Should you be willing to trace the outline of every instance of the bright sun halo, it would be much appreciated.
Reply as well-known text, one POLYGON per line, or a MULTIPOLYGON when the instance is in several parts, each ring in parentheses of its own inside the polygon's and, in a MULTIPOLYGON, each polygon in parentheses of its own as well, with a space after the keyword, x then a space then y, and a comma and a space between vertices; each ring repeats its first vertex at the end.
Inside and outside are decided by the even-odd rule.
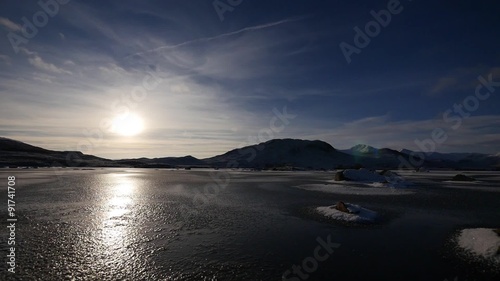
POLYGON ((113 120, 111 130, 111 131, 117 134, 124 136, 133 136, 139 134, 144 128, 143 122, 141 118, 137 114, 133 113, 127 113, 116 116, 113 120))

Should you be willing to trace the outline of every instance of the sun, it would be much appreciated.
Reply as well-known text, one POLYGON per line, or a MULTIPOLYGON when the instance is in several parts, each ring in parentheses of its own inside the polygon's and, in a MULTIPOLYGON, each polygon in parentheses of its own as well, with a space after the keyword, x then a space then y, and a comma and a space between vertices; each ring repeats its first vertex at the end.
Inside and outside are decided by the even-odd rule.
POLYGON ((133 113, 125 113, 115 117, 112 122, 111 131, 114 133, 124 136, 133 136, 138 134, 143 131, 144 125, 142 120, 137 114, 133 113))

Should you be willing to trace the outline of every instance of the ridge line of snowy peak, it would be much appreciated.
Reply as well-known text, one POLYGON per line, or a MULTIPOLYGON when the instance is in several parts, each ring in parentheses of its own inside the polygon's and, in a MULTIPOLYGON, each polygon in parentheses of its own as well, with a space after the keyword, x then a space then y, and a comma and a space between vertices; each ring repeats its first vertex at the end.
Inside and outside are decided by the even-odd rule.
MULTIPOLYGON (((357 144, 350 148, 341 150, 339 151, 352 155, 361 154, 359 155, 368 154, 377 154, 381 152, 391 151, 409 155, 411 154, 420 153, 420 151, 415 151, 403 148, 404 149, 396 150, 389 148, 376 148, 372 146, 364 144, 357 144)), ((452 160, 456 161, 462 159, 476 157, 474 158, 495 157, 500 157, 500 153, 492 154, 481 153, 465 152, 453 152, 449 153, 434 152, 425 155, 427 159, 431 159, 444 158, 448 160, 452 160)))

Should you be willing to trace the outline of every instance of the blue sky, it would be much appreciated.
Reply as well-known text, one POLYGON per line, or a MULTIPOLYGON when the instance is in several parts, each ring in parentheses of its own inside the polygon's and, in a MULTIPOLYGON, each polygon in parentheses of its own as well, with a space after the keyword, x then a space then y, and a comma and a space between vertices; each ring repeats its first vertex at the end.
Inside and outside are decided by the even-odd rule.
POLYGON ((500 152, 500 85, 500 44, 500 4, 495 1, 252 1, 248 0, 138 1, 114 1, 40 0, 49 4, 49 16, 36 1, 5 0, 0 5, 0 135, 56 150, 77 150, 109 158, 179 156, 190 154, 201 158, 215 155, 233 148, 277 138, 321 139, 340 149, 363 143, 379 147, 419 149, 415 142, 431 138, 434 130, 440 127, 446 134, 446 140, 436 144, 436 150, 444 152, 479 152, 496 154, 500 152), (124 112, 134 113, 142 119, 145 128, 139 135, 124 137, 109 130, 109 121, 124 112), (356 26, 366 34, 365 27, 375 20, 373 14, 392 15, 385 25, 371 23, 370 42, 360 49, 355 44, 356 26), (284 107, 291 118, 277 130, 269 124, 284 107), (343 42, 358 50, 347 59, 339 45, 343 42), (480 76, 493 83, 480 89, 481 100, 476 95, 480 76), (454 106, 462 103, 469 102, 460 115, 454 106), (25 22, 38 29, 34 33, 25 22), (448 119, 442 116, 449 110, 448 119))

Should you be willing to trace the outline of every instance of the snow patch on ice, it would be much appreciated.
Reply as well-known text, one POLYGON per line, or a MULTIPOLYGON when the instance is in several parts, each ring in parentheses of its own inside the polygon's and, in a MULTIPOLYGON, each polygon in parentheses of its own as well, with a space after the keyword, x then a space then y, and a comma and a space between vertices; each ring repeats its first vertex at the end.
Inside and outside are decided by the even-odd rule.
POLYGON ((306 190, 340 194, 369 195, 398 195, 411 194, 415 193, 414 191, 406 188, 412 188, 413 184, 397 173, 390 171, 385 171, 381 174, 365 169, 361 169, 357 170, 346 170, 341 173, 349 180, 329 180, 322 184, 308 184, 296 186, 294 187, 306 190))
POLYGON ((386 185, 385 183, 375 182, 373 183, 366 184, 369 186, 374 187, 385 187, 386 185))
POLYGON ((337 183, 321 184, 309 184, 296 186, 296 188, 302 189, 304 190, 321 192, 338 194, 361 195, 379 195, 383 196, 390 195, 388 196, 397 195, 404 195, 416 193, 414 191, 407 189, 401 189, 387 188, 386 184, 380 183, 363 183, 341 182, 335 182, 337 183), (382 185, 381 187, 377 186, 378 184, 382 185))
POLYGON ((444 183, 461 184, 479 184, 483 182, 481 181, 456 181, 450 180, 446 180, 442 182, 444 182, 444 183))
POLYGON ((445 184, 441 186, 444 188, 460 189, 471 190, 489 192, 493 192, 500 193, 500 186, 494 186, 482 185, 484 184, 479 185, 475 182, 465 182, 465 184, 461 182, 450 182, 446 181, 445 184))
POLYGON ((465 229, 461 231, 457 239, 458 245, 463 249, 475 255, 483 257, 500 263, 500 237, 493 229, 481 228, 474 229, 465 229))
POLYGON ((337 220, 349 222, 355 222, 359 223, 374 222, 378 216, 376 212, 362 207, 358 205, 346 203, 345 204, 350 213, 348 213, 337 210, 335 205, 323 207, 317 207, 316 210, 319 213, 327 217, 337 220))

